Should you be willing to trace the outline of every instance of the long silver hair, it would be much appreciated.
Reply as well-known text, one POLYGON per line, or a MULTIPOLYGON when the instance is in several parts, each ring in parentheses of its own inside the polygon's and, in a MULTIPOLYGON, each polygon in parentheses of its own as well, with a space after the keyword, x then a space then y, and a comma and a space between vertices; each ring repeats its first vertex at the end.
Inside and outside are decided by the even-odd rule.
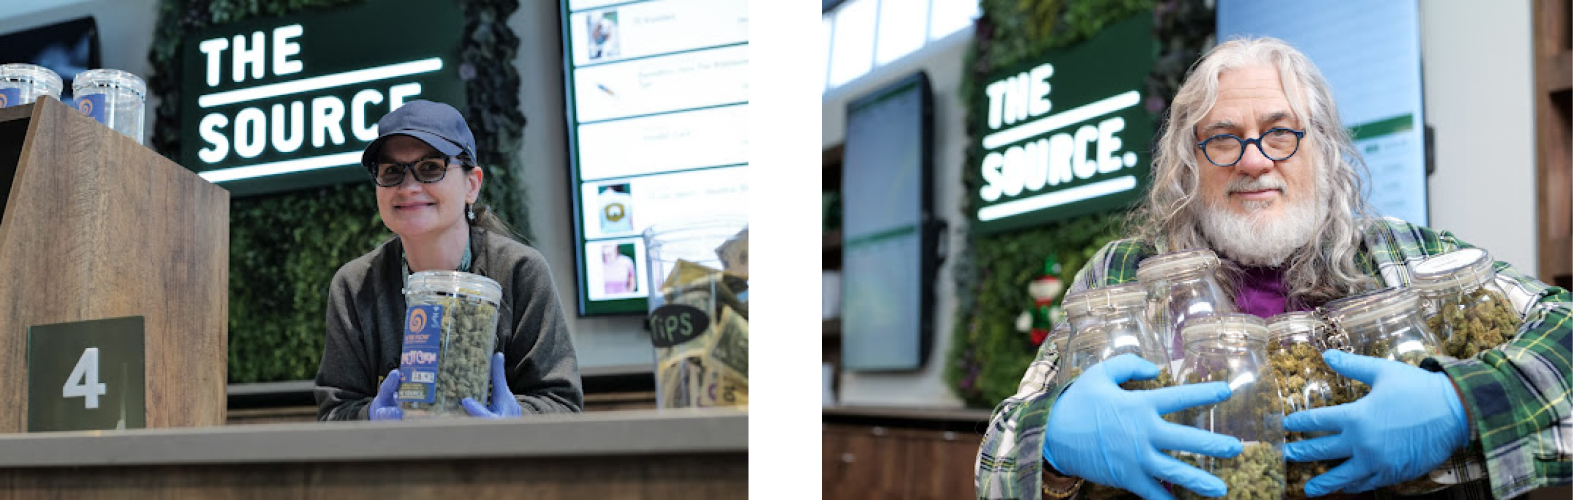
MULTIPOLYGON (((1211 247, 1200 225, 1207 201, 1202 199, 1198 168, 1222 168, 1211 164, 1198 166, 1195 127, 1214 106, 1219 94, 1219 74, 1234 68, 1262 64, 1273 66, 1279 71, 1292 112, 1304 121, 1307 131, 1298 154, 1311 154, 1317 177, 1318 201, 1323 202, 1326 216, 1315 225, 1309 243, 1288 256, 1284 284, 1291 308, 1298 306, 1312 307, 1374 286, 1375 282, 1361 271, 1355 260, 1362 240, 1362 224, 1372 212, 1362 194, 1361 175, 1365 165, 1348 132, 1343 127, 1328 83, 1306 56, 1278 38, 1233 38, 1211 49, 1193 68, 1173 99, 1168 119, 1155 146, 1151 188, 1146 199, 1128 221, 1137 236, 1148 242, 1164 242, 1170 251, 1211 247)), ((1223 255, 1220 282, 1232 292, 1243 268, 1223 255)))

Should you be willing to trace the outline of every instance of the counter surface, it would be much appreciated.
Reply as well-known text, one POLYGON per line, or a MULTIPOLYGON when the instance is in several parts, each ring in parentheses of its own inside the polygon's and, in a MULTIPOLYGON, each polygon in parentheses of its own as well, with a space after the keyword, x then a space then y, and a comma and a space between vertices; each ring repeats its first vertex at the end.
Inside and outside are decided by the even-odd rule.
POLYGON ((561 415, 542 415, 510 420, 486 420, 466 418, 395 422, 336 422, 301 424, 266 424, 220 427, 68 432, 0 435, 0 468, 126 466, 193 464, 432 460, 442 458, 516 458, 591 457, 724 453, 747 453, 747 411, 726 408, 624 411, 561 415))

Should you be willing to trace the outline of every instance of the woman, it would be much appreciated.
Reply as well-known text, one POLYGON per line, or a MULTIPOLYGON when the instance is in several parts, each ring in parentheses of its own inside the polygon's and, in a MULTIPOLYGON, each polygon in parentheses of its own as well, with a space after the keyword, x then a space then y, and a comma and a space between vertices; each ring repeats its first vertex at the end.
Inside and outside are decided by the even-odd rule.
POLYGON ((527 413, 581 412, 583 396, 575 352, 546 262, 537 251, 509 237, 510 231, 484 207, 474 207, 485 174, 473 161, 476 156, 473 134, 458 111, 445 104, 419 100, 407 103, 379 120, 380 137, 366 148, 362 160, 376 183, 377 204, 384 224, 398 236, 340 268, 333 279, 329 297, 326 343, 314 390, 321 420, 402 419, 396 396, 406 307, 402 289, 409 273, 432 270, 456 270, 482 275, 497 281, 503 290, 498 312, 497 343, 491 370, 493 393, 489 407, 467 398, 463 403, 470 415, 484 417, 515 417, 527 413))

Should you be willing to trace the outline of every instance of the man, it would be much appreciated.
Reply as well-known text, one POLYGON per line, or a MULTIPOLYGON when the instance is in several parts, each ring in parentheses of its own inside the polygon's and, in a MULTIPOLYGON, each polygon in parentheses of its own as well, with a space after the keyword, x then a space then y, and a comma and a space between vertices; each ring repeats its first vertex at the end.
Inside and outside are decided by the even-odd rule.
MULTIPOLYGON (((1447 233, 1372 216, 1360 192, 1360 156, 1340 122, 1329 85, 1305 56, 1278 39, 1229 40, 1205 55, 1178 91, 1155 153, 1152 189, 1135 215, 1133 237, 1103 247, 1076 276, 1071 292, 1136 280, 1136 266, 1143 258, 1174 250, 1209 247, 1222 258, 1220 276, 1240 310, 1263 316, 1310 308, 1366 290, 1410 284, 1410 266, 1427 257, 1470 246, 1447 233)), ((1323 356, 1334 370, 1372 385, 1372 393, 1353 403, 1292 414, 1283 421, 1289 431, 1328 431, 1329 436, 1285 445, 1286 460, 1348 460, 1307 484, 1308 495, 1363 492, 1418 477, 1442 465, 1463 480, 1445 493, 1509 498, 1539 487, 1573 482, 1573 411, 1570 407, 1570 296, 1566 290, 1541 284, 1498 261, 1498 275, 1524 322, 1512 342, 1469 359, 1429 358, 1418 368, 1391 361, 1330 351, 1323 356), (1485 469, 1447 460, 1458 450, 1485 469)), ((1166 455, 1171 449, 1229 458, 1241 452, 1240 440, 1162 421, 1161 414, 1228 399, 1231 391, 1221 382, 1137 392, 1119 389, 1120 381, 1154 378, 1158 367, 1132 356, 1116 357, 1091 368, 1067 386, 1052 385, 1061 357, 1051 343, 1045 343, 1013 396, 997 407, 977 458, 976 484, 979 497, 1069 497, 1086 481, 1116 486, 1149 499, 1173 498, 1159 480, 1209 496, 1225 495, 1226 485, 1216 477, 1166 455)))

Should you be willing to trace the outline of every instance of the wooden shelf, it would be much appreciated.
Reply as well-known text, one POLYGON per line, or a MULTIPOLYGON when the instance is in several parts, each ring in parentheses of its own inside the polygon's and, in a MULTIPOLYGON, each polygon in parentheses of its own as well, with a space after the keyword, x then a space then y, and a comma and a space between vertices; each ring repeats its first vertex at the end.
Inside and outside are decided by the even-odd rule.
POLYGON ((848 420, 855 418, 878 419, 901 421, 944 421, 985 424, 990 421, 992 412, 988 410, 957 408, 953 409, 941 408, 920 408, 861 406, 834 406, 822 408, 822 419, 827 421, 848 420))

